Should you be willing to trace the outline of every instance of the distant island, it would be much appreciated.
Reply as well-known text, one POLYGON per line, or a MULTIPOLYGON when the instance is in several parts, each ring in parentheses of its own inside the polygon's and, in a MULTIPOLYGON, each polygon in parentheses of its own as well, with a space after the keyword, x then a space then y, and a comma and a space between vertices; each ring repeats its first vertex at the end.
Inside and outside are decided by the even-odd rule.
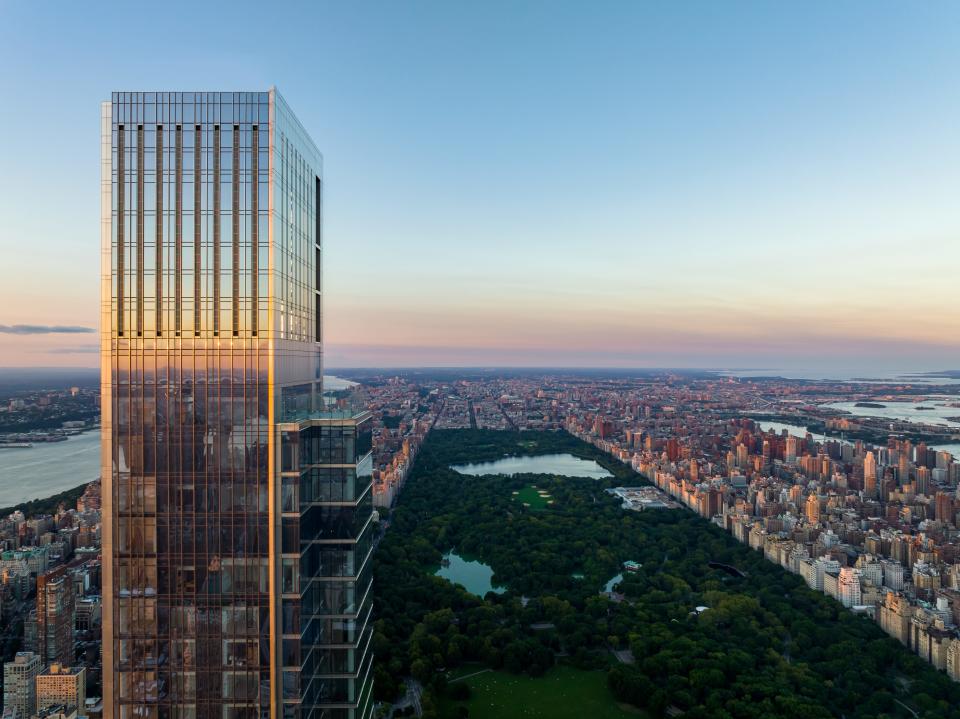
POLYGON ((903 376, 907 377, 913 377, 941 379, 960 379, 960 370, 942 370, 938 371, 915 373, 903 376))
POLYGON ((862 408, 878 408, 876 409, 886 408, 886 405, 879 403, 863 401, 864 402, 856 402, 854 406, 862 408))

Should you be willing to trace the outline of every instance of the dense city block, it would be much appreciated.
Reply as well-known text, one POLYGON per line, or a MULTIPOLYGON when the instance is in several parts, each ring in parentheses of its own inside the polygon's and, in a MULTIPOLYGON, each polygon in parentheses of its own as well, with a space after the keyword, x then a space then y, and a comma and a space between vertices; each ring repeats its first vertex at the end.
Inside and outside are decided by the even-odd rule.
MULTIPOLYGON (((524 681, 558 682, 581 698, 638 706, 651 715, 682 711, 691 716, 791 716, 948 716, 959 697, 949 680, 960 676, 960 559, 957 555, 959 388, 946 377, 915 377, 892 382, 831 382, 670 372, 419 371, 351 371, 327 384, 327 412, 361 412, 369 447, 372 502, 380 515, 370 541, 375 550, 374 693, 384 711, 487 716, 479 707, 506 681, 518 692, 533 691, 524 681), (568 470, 524 468, 524 458, 568 457, 568 470), (457 572, 479 572, 487 583, 473 593, 459 584, 457 572), (577 462, 599 462, 597 475, 577 462), (502 460, 517 463, 516 469, 496 469, 502 460), (734 697, 751 697, 751 709, 734 697), (721 651, 727 663, 709 659, 721 651)), ((95 717, 101 709, 101 526, 99 482, 58 488, 47 500, 25 493, 0 522, 5 716, 9 719, 58 714, 95 717)), ((97 390, 69 387, 47 390, 12 389, 5 403, 8 417, 30 408, 68 406, 76 399, 97 407, 97 390)), ((3 457, 31 457, 44 446, 19 447, 20 431, 1 435, 3 457)), ((74 438, 91 425, 65 419, 37 436, 74 438)))

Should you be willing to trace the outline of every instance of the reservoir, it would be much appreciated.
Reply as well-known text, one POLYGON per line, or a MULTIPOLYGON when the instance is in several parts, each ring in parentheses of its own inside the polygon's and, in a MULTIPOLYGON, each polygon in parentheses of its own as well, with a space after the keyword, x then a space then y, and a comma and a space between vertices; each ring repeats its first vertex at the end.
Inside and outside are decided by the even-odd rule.
POLYGON ((469 561, 452 552, 444 554, 444 564, 433 574, 444 578, 453 583, 462 585, 467 591, 481 598, 491 591, 497 594, 503 594, 507 588, 499 587, 493 587, 492 582, 493 570, 487 565, 478 561, 469 561))
POLYGON ((455 465, 450 468, 459 473, 473 476, 492 475, 512 476, 526 473, 573 477, 584 477, 596 479, 612 477, 613 475, 593 460, 586 460, 567 453, 558 453, 535 456, 507 457, 496 461, 455 465))
POLYGON ((0 448, 0 507, 7 507, 38 498, 44 498, 98 479, 100 475, 100 430, 94 429, 60 442, 35 442, 31 448, 0 448))

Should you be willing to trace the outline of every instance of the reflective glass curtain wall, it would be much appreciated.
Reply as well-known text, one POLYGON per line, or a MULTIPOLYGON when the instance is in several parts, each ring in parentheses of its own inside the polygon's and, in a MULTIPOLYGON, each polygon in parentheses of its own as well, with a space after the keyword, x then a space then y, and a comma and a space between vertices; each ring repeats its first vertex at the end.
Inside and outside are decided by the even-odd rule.
POLYGON ((319 413, 282 427, 282 586, 283 639, 282 644, 285 713, 295 717, 298 708, 302 719, 362 719, 372 713, 371 681, 372 595, 371 557, 373 530, 371 433, 369 412, 319 413))
POLYGON ((320 338, 321 156, 280 95, 274 91, 229 93, 116 93, 102 106, 101 337, 103 422, 102 469, 104 496, 104 717, 167 717, 233 719, 280 717, 283 708, 280 609, 280 424, 288 415, 318 410, 322 369, 320 338))

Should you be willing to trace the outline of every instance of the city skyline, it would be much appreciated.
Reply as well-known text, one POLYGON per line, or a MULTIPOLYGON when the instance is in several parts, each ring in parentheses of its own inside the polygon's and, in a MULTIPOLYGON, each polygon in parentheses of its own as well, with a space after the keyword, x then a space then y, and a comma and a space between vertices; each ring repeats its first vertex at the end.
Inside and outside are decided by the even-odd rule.
POLYGON ((951 191, 960 181, 960 145, 953 130, 960 112, 950 70, 960 62, 959 9, 946 3, 906 7, 891 3, 791 8, 746 3, 721 9, 702 3, 679 8, 613 5, 595 13, 570 5, 448 7, 433 4, 377 5, 360 8, 296 6, 299 21, 265 37, 261 49, 239 51, 227 38, 246 29, 251 5, 221 17, 216 8, 191 8, 194 25, 179 23, 176 3, 156 23, 174 53, 144 54, 111 7, 5 5, 0 12, 0 58, 20 71, 4 74, 0 87, 33 111, 3 115, 0 126, 10 143, 0 193, 0 247, 8 270, 0 294, 0 364, 8 366, 96 366, 97 266, 88 259, 97 234, 94 214, 99 168, 90 140, 99 130, 95 111, 55 121, 63 107, 87 107, 116 87, 200 89, 278 85, 323 145, 328 176, 327 366, 532 366, 841 368, 915 370, 955 368, 960 349, 960 327, 946 270, 959 260, 960 223, 951 191), (317 60, 304 67, 301 50, 316 44, 317 60), (354 257, 370 258, 359 271, 354 257))

